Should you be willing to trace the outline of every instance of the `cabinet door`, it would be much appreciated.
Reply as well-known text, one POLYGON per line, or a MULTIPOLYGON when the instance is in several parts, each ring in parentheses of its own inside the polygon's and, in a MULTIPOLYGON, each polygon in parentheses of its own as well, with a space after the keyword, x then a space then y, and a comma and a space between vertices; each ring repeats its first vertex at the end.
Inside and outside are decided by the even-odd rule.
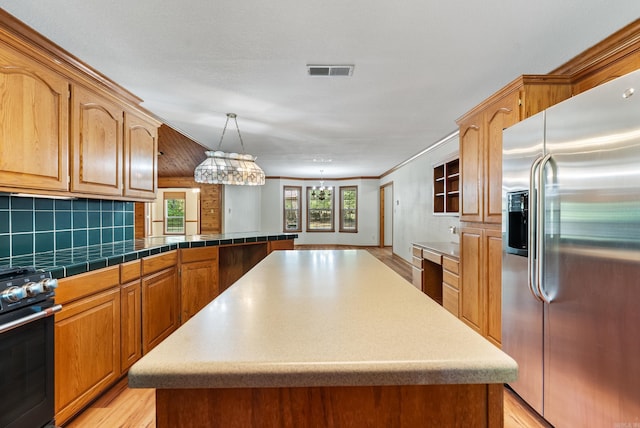
POLYGON ((68 191, 68 156, 69 86, 66 80, 38 63, 7 47, 0 50, 0 137, 0 183, 5 188, 37 189, 59 191, 68 191))
POLYGON ((186 263, 181 264, 181 304, 182 308, 181 317, 181 322, 184 323, 218 295, 218 278, 217 259, 215 260, 210 260, 186 263))
POLYGON ((143 278, 142 281, 142 338, 143 354, 145 354, 159 343, 176 329, 179 325, 179 297, 177 275, 177 271, 174 266, 143 278))
POLYGON ((502 239, 500 230, 486 229, 484 237, 484 244, 486 251, 485 264, 487 287, 487 338, 499 348, 501 345, 501 311, 502 307, 501 303, 502 295, 501 271, 502 255, 502 239))
POLYGON ((500 223, 502 215, 502 138, 503 130, 519 121, 519 105, 520 99, 518 90, 506 96, 490 106, 485 111, 485 127, 486 133, 484 137, 484 212, 483 222, 500 223))
POLYGON ((73 86, 72 90, 71 141, 71 157, 72 169, 71 191, 78 192, 105 195, 122 196, 123 123, 123 113, 122 109, 98 95, 79 86, 73 86))
POLYGON ((157 127, 150 122, 130 112, 125 112, 125 136, 124 143, 125 147, 124 160, 124 195, 135 198, 150 199, 155 199, 155 193, 157 189, 157 127))
POLYGON ((55 316, 55 401, 56 424, 62 424, 86 405, 120 377, 120 289, 116 287, 104 292, 64 305, 62 311, 55 316))
POLYGON ((460 209, 460 221, 482 221, 483 209, 482 205, 483 199, 483 153, 481 127, 481 114, 476 117, 472 118, 468 124, 461 126, 460 135, 460 141, 461 197, 462 201, 460 209))
POLYGON ((141 313, 142 309, 141 302, 141 280, 136 280, 121 287, 121 353, 120 357, 121 367, 121 372, 125 373, 131 365, 139 359, 142 355, 142 338, 141 340, 142 329, 141 325, 142 321, 141 313))
POLYGON ((460 238, 461 266, 460 307, 460 314, 461 319, 477 332, 483 335, 484 329, 483 325, 484 291, 484 285, 482 273, 483 249, 483 230, 475 228, 461 228, 460 238))

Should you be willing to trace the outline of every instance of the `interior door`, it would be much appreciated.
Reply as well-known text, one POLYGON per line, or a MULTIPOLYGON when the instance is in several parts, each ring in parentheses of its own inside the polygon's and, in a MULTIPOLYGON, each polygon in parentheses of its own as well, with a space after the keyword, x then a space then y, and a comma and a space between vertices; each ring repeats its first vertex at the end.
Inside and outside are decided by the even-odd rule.
POLYGON ((384 187, 385 196, 384 201, 385 201, 384 206, 384 246, 393 246, 393 183, 384 187))

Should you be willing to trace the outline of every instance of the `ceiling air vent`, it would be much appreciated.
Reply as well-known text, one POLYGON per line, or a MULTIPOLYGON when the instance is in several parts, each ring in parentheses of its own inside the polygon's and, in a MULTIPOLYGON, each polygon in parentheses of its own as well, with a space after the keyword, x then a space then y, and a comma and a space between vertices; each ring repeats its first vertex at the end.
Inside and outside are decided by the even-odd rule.
POLYGON ((309 76, 325 76, 329 77, 336 76, 352 76, 354 65, 307 65, 308 72, 309 76))

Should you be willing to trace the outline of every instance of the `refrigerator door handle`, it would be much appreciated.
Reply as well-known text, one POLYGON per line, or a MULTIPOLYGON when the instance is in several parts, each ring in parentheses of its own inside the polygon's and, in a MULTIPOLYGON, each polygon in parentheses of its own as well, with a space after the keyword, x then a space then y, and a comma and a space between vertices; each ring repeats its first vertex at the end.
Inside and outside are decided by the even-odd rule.
POLYGON ((543 286, 544 274, 544 263, 545 233, 545 197, 546 175, 546 168, 553 160, 551 154, 548 154, 540 160, 537 179, 537 188, 538 186, 536 213, 537 220, 535 252, 536 264, 536 278, 535 287, 537 291, 537 296, 547 304, 551 304, 551 299, 545 291, 543 286))
POLYGON ((527 234, 528 232, 528 282, 529 290, 538 301, 543 301, 542 297, 538 294, 537 281, 536 275, 538 271, 537 266, 537 222, 538 193, 536 189, 540 169, 539 167, 544 157, 540 156, 534 160, 530 168, 529 187, 529 207, 528 212, 529 214, 527 234))

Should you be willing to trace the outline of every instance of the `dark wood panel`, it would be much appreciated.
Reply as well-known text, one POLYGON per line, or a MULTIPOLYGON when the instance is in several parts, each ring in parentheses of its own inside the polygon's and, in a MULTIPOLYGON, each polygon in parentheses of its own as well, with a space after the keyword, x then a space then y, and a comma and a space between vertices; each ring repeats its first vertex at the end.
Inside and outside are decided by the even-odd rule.
POLYGON ((219 247, 219 282, 220 292, 225 290, 259 262, 267 256, 268 249, 266 242, 236 246, 223 246, 219 247))
POLYGON ((411 385, 404 386, 312 387, 286 388, 256 388, 156 390, 156 405, 157 427, 223 427, 227 428, 242 427, 280 428, 289 427, 301 428, 310 427, 382 427, 386 428, 430 426, 447 427, 503 427, 502 385, 411 385))
POLYGON ((193 176, 194 171, 196 166, 206 159, 205 151, 210 149, 203 146, 192 139, 163 123, 158 130, 158 151, 162 153, 158 159, 158 177, 184 177, 193 176))

